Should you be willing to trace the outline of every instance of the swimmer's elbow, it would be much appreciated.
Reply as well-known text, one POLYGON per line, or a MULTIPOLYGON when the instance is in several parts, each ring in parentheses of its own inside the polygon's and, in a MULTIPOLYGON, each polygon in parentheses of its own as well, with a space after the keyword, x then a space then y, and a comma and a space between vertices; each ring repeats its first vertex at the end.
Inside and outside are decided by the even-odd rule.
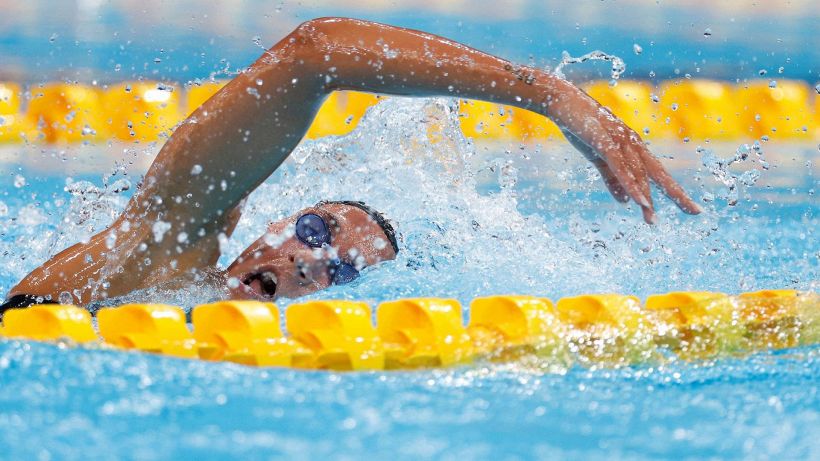
POLYGON ((296 27, 289 37, 293 43, 297 44, 301 48, 316 52, 327 51, 334 40, 334 36, 338 34, 344 29, 357 21, 348 18, 332 17, 324 17, 309 20, 296 27))
POLYGON ((290 41, 298 44, 305 48, 324 53, 332 52, 341 43, 350 42, 349 38, 360 36, 362 32, 383 25, 363 20, 341 17, 322 17, 306 21, 296 27, 289 37, 290 41))

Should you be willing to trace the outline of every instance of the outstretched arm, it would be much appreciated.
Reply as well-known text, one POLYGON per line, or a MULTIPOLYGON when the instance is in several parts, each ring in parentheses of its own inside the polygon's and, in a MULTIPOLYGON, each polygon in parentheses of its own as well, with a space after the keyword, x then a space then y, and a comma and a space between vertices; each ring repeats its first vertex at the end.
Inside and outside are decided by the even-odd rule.
MULTIPOLYGON (((326 18, 306 22, 267 52, 191 116, 168 141, 148 173, 142 196, 183 197, 181 203, 165 200, 167 215, 189 217, 194 206, 199 218, 216 218, 244 198, 282 163, 305 134, 324 98, 333 90, 350 89, 408 96, 448 95, 497 102, 539 112, 557 122, 572 143, 598 167, 615 198, 624 201, 630 197, 643 208, 645 219, 651 223, 654 211, 648 182, 652 180, 686 212, 697 213, 700 209, 672 179, 636 133, 571 83, 541 70, 521 66, 431 34, 369 22, 340 18, 326 18), (190 175, 201 168, 202 173, 194 176, 190 175), (219 187, 224 179, 228 187, 219 187)), ((181 221, 175 226, 182 231, 191 226, 181 221)))
POLYGON ((229 234, 238 216, 238 204, 282 163, 305 134, 325 97, 334 90, 350 89, 409 96, 447 95, 496 102, 539 112, 557 122, 572 143, 599 169, 612 194, 621 202, 631 198, 642 207, 646 221, 654 220, 648 180, 652 180, 686 212, 696 213, 700 210, 650 153, 637 134, 571 83, 543 71, 518 65, 431 34, 369 22, 339 18, 309 20, 262 55, 249 69, 234 79, 179 126, 161 150, 122 216, 108 229, 85 243, 66 249, 24 279, 12 292, 57 296, 61 292, 70 291, 81 302, 118 295, 214 264, 219 255, 218 233, 229 234))

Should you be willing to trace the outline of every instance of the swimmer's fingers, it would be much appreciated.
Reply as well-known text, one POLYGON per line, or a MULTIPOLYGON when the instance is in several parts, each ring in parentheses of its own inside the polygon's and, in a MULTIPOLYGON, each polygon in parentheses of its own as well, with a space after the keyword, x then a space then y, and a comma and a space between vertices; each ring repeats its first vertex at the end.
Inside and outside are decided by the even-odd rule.
POLYGON ((569 142, 589 161, 597 168, 609 191, 614 198, 619 202, 624 203, 628 201, 629 197, 625 190, 606 163, 591 147, 568 130, 562 128, 561 131, 569 142))
POLYGON ((629 151, 629 157, 634 163, 633 171, 636 173, 641 191, 649 203, 649 206, 641 205, 644 221, 652 225, 655 220, 654 205, 651 193, 650 180, 646 166, 643 161, 641 154, 643 146, 644 145, 639 136, 632 131, 628 129, 628 141, 624 143, 624 149, 629 151))
POLYGON ((633 201, 642 207, 645 222, 652 223, 654 215, 647 175, 640 157, 627 140, 620 135, 611 137, 604 135, 607 139, 598 141, 595 145, 600 146, 599 152, 617 179, 633 201), (621 142, 616 142, 619 137, 621 142))
POLYGON ((694 202, 680 185, 675 181, 657 158, 644 146, 641 150, 641 156, 647 172, 654 183, 658 185, 665 194, 683 211, 688 214, 698 214, 702 212, 701 207, 694 202))

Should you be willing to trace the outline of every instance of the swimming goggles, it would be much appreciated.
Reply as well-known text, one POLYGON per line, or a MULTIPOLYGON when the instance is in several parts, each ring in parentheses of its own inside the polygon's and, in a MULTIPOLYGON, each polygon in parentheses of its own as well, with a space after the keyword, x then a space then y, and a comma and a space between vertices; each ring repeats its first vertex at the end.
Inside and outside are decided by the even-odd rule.
MULTIPOLYGON (((298 239, 303 243, 313 248, 324 248, 331 246, 331 236, 328 224, 323 218, 318 215, 311 213, 306 213, 298 218, 295 225, 295 233, 298 239)), ((335 285, 341 285, 349 283, 359 277, 359 272, 353 265, 342 261, 337 257, 328 262, 331 283, 335 285)))

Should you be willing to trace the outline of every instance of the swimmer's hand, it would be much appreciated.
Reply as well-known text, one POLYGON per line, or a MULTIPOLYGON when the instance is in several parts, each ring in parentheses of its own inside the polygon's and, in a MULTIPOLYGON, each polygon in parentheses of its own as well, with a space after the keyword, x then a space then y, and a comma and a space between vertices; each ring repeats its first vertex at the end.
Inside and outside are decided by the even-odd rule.
POLYGON ((560 79, 558 91, 551 94, 558 94, 545 102, 548 117, 557 123, 569 142, 585 156, 599 171, 612 196, 621 203, 631 199, 641 206, 645 222, 652 224, 655 216, 649 181, 653 182, 687 214, 699 214, 702 210, 670 175, 660 162, 648 149, 638 134, 610 112, 581 90, 568 82, 560 79))

